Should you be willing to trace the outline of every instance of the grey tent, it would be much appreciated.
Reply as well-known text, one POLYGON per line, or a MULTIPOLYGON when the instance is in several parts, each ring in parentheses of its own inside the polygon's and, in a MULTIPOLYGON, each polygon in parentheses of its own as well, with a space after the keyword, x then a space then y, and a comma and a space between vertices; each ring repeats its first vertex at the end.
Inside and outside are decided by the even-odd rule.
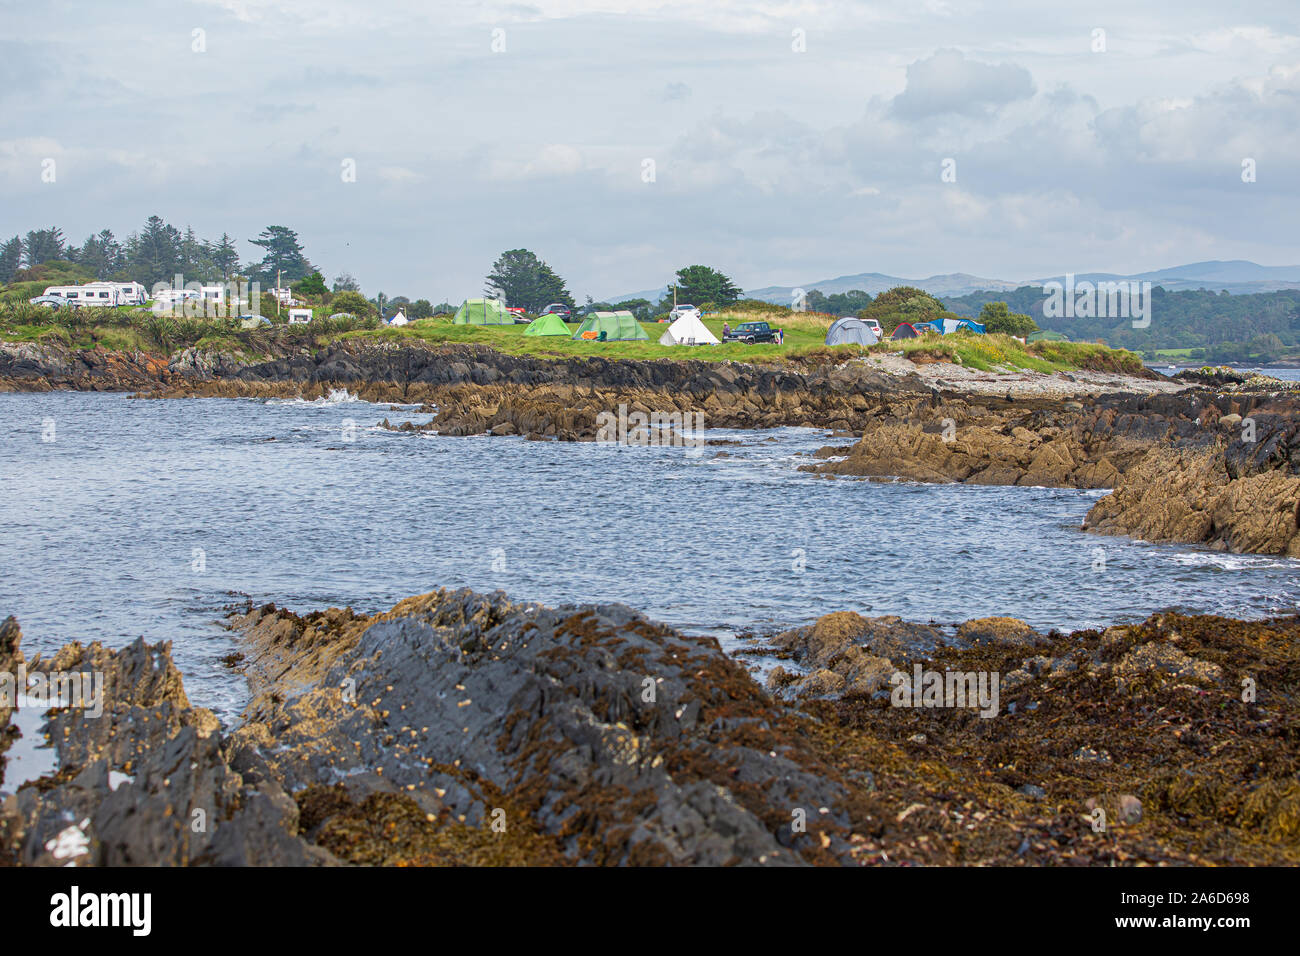
POLYGON ((875 345, 879 340, 869 325, 860 319, 852 316, 846 316, 838 319, 829 327, 825 340, 826 345, 841 345, 846 344, 875 345))

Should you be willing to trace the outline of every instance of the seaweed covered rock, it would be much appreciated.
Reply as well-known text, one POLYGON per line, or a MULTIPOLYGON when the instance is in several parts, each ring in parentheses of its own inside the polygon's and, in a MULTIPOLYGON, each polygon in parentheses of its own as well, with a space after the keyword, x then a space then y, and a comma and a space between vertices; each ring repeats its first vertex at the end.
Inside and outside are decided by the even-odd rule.
POLYGON ((23 865, 306 865, 332 862, 331 856, 296 836, 298 808, 275 780, 245 780, 226 760, 216 717, 209 711, 190 707, 167 644, 151 646, 139 639, 120 651, 110 651, 98 643, 66 645, 50 661, 27 661, 28 673, 90 675, 100 689, 74 700, 60 698, 36 723, 54 751, 54 770, 38 779, 21 782, 0 808, 0 853, 23 865))
MULTIPOLYGON (((532 850, 586 863, 792 864, 825 853, 846 853, 843 780, 782 724, 786 716, 711 639, 685 637, 618 604, 550 609, 462 591, 440 592, 406 600, 361 630, 271 611, 246 621, 247 667, 263 688, 230 741, 233 765, 257 768, 295 793, 347 780, 348 792, 338 806, 341 823, 317 805, 312 823, 322 834, 357 828, 356 806, 381 794, 414 802, 431 827, 499 828, 503 843, 525 839, 532 850)), ((436 839, 414 827, 406 851, 398 847, 388 861, 421 862, 436 857, 436 839)))
POLYGON ((949 639, 932 627, 905 622, 895 616, 866 618, 853 612, 840 611, 824 615, 811 625, 777 634, 771 641, 775 649, 806 668, 807 674, 795 675, 781 669, 769 676, 768 687, 786 699, 827 696, 847 693, 870 694, 887 687, 897 668, 915 657, 926 657, 949 639))

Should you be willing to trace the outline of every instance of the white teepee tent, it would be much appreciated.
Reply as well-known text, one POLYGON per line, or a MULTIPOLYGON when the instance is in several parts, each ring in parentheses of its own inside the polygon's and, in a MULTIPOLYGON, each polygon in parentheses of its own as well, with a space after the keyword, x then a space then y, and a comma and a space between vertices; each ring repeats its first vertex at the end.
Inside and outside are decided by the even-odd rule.
POLYGON ((394 326, 403 326, 408 324, 408 321, 403 311, 399 310, 397 314, 390 319, 388 324, 394 326))
POLYGON ((662 335, 659 340, 660 345, 690 345, 719 344, 719 340, 704 324, 696 312, 686 312, 674 321, 662 335))

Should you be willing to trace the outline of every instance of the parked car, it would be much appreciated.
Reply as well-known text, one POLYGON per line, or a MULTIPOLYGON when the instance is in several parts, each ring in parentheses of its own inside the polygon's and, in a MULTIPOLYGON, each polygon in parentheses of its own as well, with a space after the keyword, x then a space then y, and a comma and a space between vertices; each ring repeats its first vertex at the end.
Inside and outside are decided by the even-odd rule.
POLYGON ((47 305, 56 310, 63 307, 70 305, 70 300, 62 296, 54 294, 42 295, 29 299, 29 304, 34 305, 47 305))
POLYGON ((747 322, 740 324, 724 334, 723 341, 743 342, 747 344, 753 344, 759 342, 774 342, 778 333, 766 322, 747 322))
POLYGON ((869 327, 876 336, 879 341, 884 339, 882 328, 878 320, 871 318, 864 318, 860 320, 869 327))
POLYGON ((554 314, 559 315, 567 322, 571 320, 572 316, 572 310, 566 305, 562 303, 554 303, 546 306, 538 315, 554 314))
POLYGON ((700 311, 696 306, 689 304, 679 304, 672 309, 669 314, 669 322, 674 321, 683 315, 691 312, 695 313, 697 317, 701 315, 700 311))

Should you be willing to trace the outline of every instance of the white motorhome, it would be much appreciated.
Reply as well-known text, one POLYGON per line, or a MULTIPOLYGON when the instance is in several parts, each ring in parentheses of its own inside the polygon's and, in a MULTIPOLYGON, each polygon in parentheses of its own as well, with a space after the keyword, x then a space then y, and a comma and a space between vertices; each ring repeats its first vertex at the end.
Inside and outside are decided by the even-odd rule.
POLYGON ((53 286, 45 288, 44 295, 58 295, 67 300, 69 304, 75 307, 116 307, 119 303, 118 291, 112 283, 94 283, 85 285, 53 286))
POLYGON ((118 293, 119 305, 143 305, 147 301, 148 291, 140 282, 114 282, 109 284, 115 287, 118 293))
POLYGON ((313 315, 313 310, 309 308, 294 308, 289 310, 288 315, 288 320, 289 324, 305 324, 311 322, 313 315))
POLYGON ((203 285, 201 288, 201 296, 205 306, 211 305, 220 306, 224 306, 226 286, 222 285, 203 285))

